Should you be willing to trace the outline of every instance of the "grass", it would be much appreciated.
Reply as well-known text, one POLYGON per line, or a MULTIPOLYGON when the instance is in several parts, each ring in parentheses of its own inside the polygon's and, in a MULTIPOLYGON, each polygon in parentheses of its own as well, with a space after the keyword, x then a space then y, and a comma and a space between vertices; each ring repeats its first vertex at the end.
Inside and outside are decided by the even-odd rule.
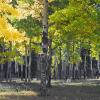
MULTIPOLYGON (((19 86, 22 87, 21 89, 17 90, 15 88, 10 90, 10 89, 6 91, 7 90, 3 91, 4 90, 0 91, 0 100, 100 100, 100 84, 99 86, 100 81, 99 80, 95 81, 90 81, 90 80, 88 81, 79 81, 68 83, 61 81, 52 81, 53 87, 48 89, 48 96, 46 97, 42 97, 38 96, 39 92, 39 86, 38 82, 34 82, 30 84, 26 84, 27 88, 27 89, 23 87, 23 83, 16 83, 17 84, 13 87, 17 86, 15 87, 19 86)), ((12 84, 16 84, 14 83, 9 83, 12 87, 14 85, 12 84)), ((4 83, 3 83, 1 84, 6 84, 4 83)))

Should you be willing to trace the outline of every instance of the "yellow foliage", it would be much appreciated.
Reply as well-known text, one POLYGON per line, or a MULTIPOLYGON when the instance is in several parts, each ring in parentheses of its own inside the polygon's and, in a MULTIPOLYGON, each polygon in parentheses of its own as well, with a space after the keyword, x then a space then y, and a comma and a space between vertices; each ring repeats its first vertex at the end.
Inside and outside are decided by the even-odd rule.
POLYGON ((6 3, 1 3, 0 1, 0 12, 9 13, 14 16, 19 16, 19 14, 17 10, 10 5, 6 3))
MULTIPOLYGON (((0 37, 3 37, 6 42, 12 41, 11 42, 13 43, 26 41, 30 40, 26 37, 24 36, 26 35, 19 32, 18 31, 18 30, 12 27, 13 26, 9 24, 5 15, 4 13, 1 17, 0 15, 0 37)), ((1 12, 5 13, 9 13, 13 16, 18 16, 19 15, 17 10, 8 4, 6 3, 2 3, 2 1, 0 1, 0 13, 3 13, 1 12)))
POLYGON ((7 29, 7 19, 6 21, 5 17, 0 17, 0 30, 5 29, 7 29))
POLYGON ((18 8, 21 14, 20 19, 29 15, 32 15, 32 17, 37 18, 39 20, 41 20, 41 18, 43 7, 43 0, 34 0, 34 4, 32 5, 29 4, 24 2, 23 4, 23 0, 19 0, 18 3, 20 5, 19 8, 18 8))

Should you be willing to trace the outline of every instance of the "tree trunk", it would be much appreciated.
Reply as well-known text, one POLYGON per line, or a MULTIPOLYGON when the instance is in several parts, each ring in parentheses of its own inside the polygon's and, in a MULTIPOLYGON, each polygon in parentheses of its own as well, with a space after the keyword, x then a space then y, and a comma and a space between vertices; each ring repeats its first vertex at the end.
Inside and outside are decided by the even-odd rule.
POLYGON ((11 70, 11 66, 12 62, 10 62, 12 61, 8 62, 9 74, 9 80, 11 83, 12 77, 11 70))
POLYGON ((23 64, 21 64, 21 80, 23 80, 23 64))
POLYGON ((18 78, 18 64, 15 60, 15 70, 16 78, 18 78))
POLYGON ((1 65, 1 69, 0 78, 1 82, 3 79, 3 69, 4 65, 2 63, 1 65))
MULTIPOLYGON (((8 76, 7 76, 9 81, 11 82, 12 78, 11 70, 12 62, 13 61, 9 61, 8 64, 8 76)), ((10 42, 10 46, 9 51, 12 51, 12 42, 10 42)))
POLYGON ((97 66, 99 73, 100 71, 100 60, 98 59, 97 66))
POLYGON ((52 40, 50 40, 49 45, 49 53, 48 62, 47 75, 47 87, 51 87, 51 69, 52 65, 51 67, 52 63, 52 47, 51 49, 52 44, 52 40))
POLYGON ((69 63, 69 79, 72 79, 72 65, 73 64, 69 63))
POLYGON ((60 62, 58 66, 58 79, 61 79, 62 77, 61 73, 62 71, 62 56, 61 51, 61 47, 59 48, 60 52, 59 50, 60 54, 59 60, 60 62))
POLYGON ((29 59, 28 72, 28 81, 30 84, 31 80, 31 51, 29 55, 29 59))
POLYGON ((6 77, 6 81, 8 81, 9 75, 9 70, 8 61, 7 63, 7 70, 6 77))
POLYGON ((75 67, 75 79, 79 79, 79 63, 77 63, 75 67))
POLYGON ((57 58, 55 54, 54 61, 54 65, 53 78, 56 79, 57 77, 57 65, 58 67, 57 58))
POLYGON ((72 78, 74 81, 75 77, 75 66, 76 65, 72 64, 72 78))
POLYGON ((47 56, 44 52, 44 54, 41 54, 41 61, 40 59, 41 67, 41 86, 40 91, 41 89, 41 96, 46 96, 47 94, 46 80, 47 76, 46 78, 46 74, 47 62, 47 56))
POLYGON ((28 81, 30 84, 31 80, 31 60, 32 62, 31 55, 31 37, 30 39, 30 43, 29 47, 30 45, 29 50, 29 58, 28 71, 28 81))
POLYGON ((81 80, 82 76, 82 69, 80 67, 79 72, 79 77, 81 80))
POLYGON ((99 78, 100 74, 100 57, 97 61, 97 69, 98 73, 97 78, 99 78))
MULTIPOLYGON (((1 75, 0 73, 1 82, 3 79, 3 74, 4 76, 3 71, 4 64, 1 64, 1 75)), ((2 51, 4 54, 4 42, 2 45, 2 51)), ((1 59, 4 58, 3 56, 1 59)))
POLYGON ((93 68, 92 57, 90 55, 90 66, 91 74, 91 78, 93 78, 93 68))
POLYGON ((25 50, 26 48, 25 53, 26 53, 25 58, 25 82, 27 82, 28 74, 28 61, 27 50, 27 46, 25 46, 25 50))
POLYGON ((86 56, 85 54, 84 65, 84 79, 86 79, 86 56))
POLYGON ((47 63, 47 59, 48 45, 48 0, 43 0, 43 6, 44 4, 43 9, 42 15, 43 19, 42 22, 43 26, 42 39, 42 46, 43 54, 41 56, 41 60, 42 58, 41 63, 42 63, 41 66, 41 96, 46 96, 47 94, 46 80, 46 75, 47 63))

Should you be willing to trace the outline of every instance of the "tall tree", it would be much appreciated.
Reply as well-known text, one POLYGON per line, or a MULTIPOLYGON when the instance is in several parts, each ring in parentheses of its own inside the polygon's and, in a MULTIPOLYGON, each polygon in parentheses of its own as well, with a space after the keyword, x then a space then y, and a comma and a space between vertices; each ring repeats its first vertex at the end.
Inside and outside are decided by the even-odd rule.
POLYGON ((42 96, 46 96, 47 94, 46 80, 47 76, 46 78, 46 74, 47 64, 48 66, 47 62, 48 64, 47 59, 48 45, 48 0, 43 0, 43 3, 44 7, 43 5, 42 19, 43 30, 42 35, 42 48, 43 54, 41 56, 41 64, 42 62, 41 69, 41 94, 42 96))

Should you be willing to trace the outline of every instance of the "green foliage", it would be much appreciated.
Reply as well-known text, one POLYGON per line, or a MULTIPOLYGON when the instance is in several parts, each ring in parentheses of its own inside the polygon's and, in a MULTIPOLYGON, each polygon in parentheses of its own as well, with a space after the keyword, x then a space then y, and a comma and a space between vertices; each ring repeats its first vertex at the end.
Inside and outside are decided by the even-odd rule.
POLYGON ((42 31, 41 24, 39 21, 31 17, 33 16, 30 16, 32 15, 28 16, 25 18, 18 21, 19 20, 15 20, 14 23, 13 23, 16 28, 21 31, 25 31, 28 37, 29 36, 30 37, 39 35, 41 32, 42 31))
MULTIPOLYGON (((67 44, 66 49, 67 47, 66 52, 69 52, 70 58, 69 60, 74 63, 82 59, 80 59, 79 51, 78 53, 77 49, 81 48, 80 45, 81 41, 82 42, 81 46, 87 49, 91 49, 93 52, 93 47, 89 44, 90 42, 96 46, 97 47, 98 47, 100 47, 95 45, 100 44, 99 33, 100 33, 99 29, 99 25, 100 26, 98 22, 99 20, 99 12, 100 12, 98 8, 96 8, 96 6, 98 2, 94 1, 93 2, 89 0, 69 0, 69 4, 62 9, 57 9, 49 18, 52 25, 49 29, 50 35, 50 37, 53 37, 53 40, 56 46, 59 46, 60 41, 62 41, 63 44, 67 44), (73 51, 73 47, 74 45, 74 49, 73 51)), ((97 52, 100 52, 100 49, 98 48, 98 51, 96 51, 96 48, 94 49, 96 53, 95 55, 99 53, 97 52)), ((63 48, 64 49, 62 44, 61 48, 63 48)))
MULTIPOLYGON (((100 51, 100 10, 99 6, 100 0, 49 0, 49 7, 48 11, 49 15, 49 33, 48 35, 51 40, 52 38, 52 49, 55 55, 55 52, 59 59, 60 55, 60 52, 62 55, 62 59, 65 60, 67 56, 68 59, 66 60, 71 63, 76 63, 80 61, 81 60, 80 55, 80 51, 81 47, 90 50, 91 56, 94 57, 98 58, 98 55, 100 51), (61 52, 60 51, 59 47, 60 49, 61 47, 61 52)), ((13 45, 10 51, 2 52, 1 51, 0 55, 2 58, 1 63, 3 63, 8 60, 8 61, 13 60, 20 62, 18 63, 23 63, 23 62, 20 57, 20 55, 25 55, 25 45, 29 51, 30 49, 30 48, 38 53, 38 52, 42 51, 41 48, 41 40, 42 26, 41 17, 40 20, 32 15, 27 15, 29 16, 25 16, 21 19, 19 20, 9 18, 8 22, 9 22, 16 28, 21 32, 25 32, 26 36, 31 39, 31 42, 32 43, 26 42, 24 43, 13 45), (30 43, 31 44, 31 48, 30 45, 30 43)), ((33 0, 22 0, 16 1, 18 0, 12 0, 12 2, 10 3, 12 6, 17 8, 18 6, 21 10, 21 6, 25 11, 25 9, 27 10, 26 13, 28 13, 29 9, 33 12, 33 11, 38 10, 39 18, 41 15, 41 10, 43 6, 40 7, 39 4, 36 4, 37 1, 33 0), (29 6, 26 6, 24 4, 26 4, 29 6), (24 6, 26 7, 22 7, 23 4, 24 6), (35 8, 33 7, 34 5, 35 7, 35 8)), ((9 43, 4 43, 6 47, 4 48, 10 49, 10 47, 9 43)), ((2 39, 0 39, 0 42, 1 44, 5 41, 2 39)), ((41 2, 42 4, 42 1, 38 1, 41 2)))
POLYGON ((36 0, 18 0, 24 3, 29 3, 27 4, 33 5, 35 1, 36 0))
POLYGON ((18 5, 17 0, 12 0, 10 3, 15 9, 17 5, 18 5))

